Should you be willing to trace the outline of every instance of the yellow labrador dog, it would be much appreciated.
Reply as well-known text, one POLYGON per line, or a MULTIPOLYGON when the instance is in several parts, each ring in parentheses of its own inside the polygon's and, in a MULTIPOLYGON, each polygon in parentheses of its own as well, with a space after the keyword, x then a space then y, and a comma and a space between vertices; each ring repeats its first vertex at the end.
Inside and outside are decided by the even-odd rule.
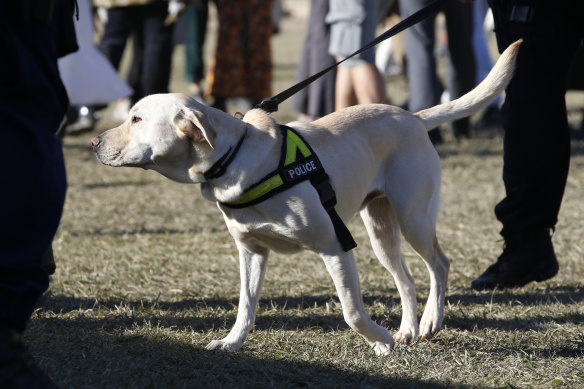
POLYGON ((431 338, 441 329, 449 263, 436 238, 436 227, 441 181, 441 167, 439 158, 426 132, 445 122, 468 116, 482 109, 504 90, 513 73, 515 60, 520 42, 516 42, 504 52, 486 79, 472 91, 457 100, 412 114, 394 106, 370 104, 347 108, 310 123, 293 122, 288 124, 295 141, 287 144, 288 151, 305 153, 298 164, 292 156, 291 174, 301 176, 313 170, 325 171, 336 194, 335 210, 341 224, 359 212, 370 237, 376 256, 393 277, 400 295, 403 313, 399 331, 392 337, 386 329, 374 323, 364 309, 358 275, 351 246, 343 247, 333 218, 322 203, 322 195, 308 178, 274 192, 287 180, 277 170, 286 136, 272 118, 262 110, 252 109, 241 120, 218 110, 200 104, 187 96, 176 94, 152 95, 141 100, 131 110, 128 119, 120 126, 105 132, 91 141, 99 161, 110 166, 131 166, 154 170, 175 181, 187 183, 202 183, 202 193, 206 199, 216 202, 239 251, 241 280, 239 305, 235 325, 224 339, 211 341, 207 349, 239 350, 253 325, 270 249, 285 254, 307 249, 319 254, 332 278, 341 303, 345 321, 380 355, 388 353, 396 342, 409 343, 418 337, 431 338), (401 233, 424 261, 430 274, 430 293, 418 326, 414 281, 400 253, 401 233))

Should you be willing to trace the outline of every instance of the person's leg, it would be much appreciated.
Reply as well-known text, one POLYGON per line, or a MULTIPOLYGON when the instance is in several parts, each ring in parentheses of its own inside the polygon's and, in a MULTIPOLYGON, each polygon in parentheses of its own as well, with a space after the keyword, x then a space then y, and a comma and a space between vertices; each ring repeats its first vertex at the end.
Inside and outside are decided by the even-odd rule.
POLYGON ((246 92, 241 96, 250 100, 253 105, 257 105, 263 100, 270 97, 272 93, 272 63, 270 37, 271 38, 273 25, 270 11, 274 1, 258 0, 248 0, 244 6, 246 11, 246 16, 244 20, 244 34, 246 37, 244 45, 244 54, 245 79, 240 81, 245 88, 246 92))
MULTIPOLYGON (((473 27, 473 5, 470 3, 464 3, 457 1, 446 2, 444 9, 447 27, 449 56, 448 87, 450 94, 450 98, 453 100, 460 97, 474 88, 476 81, 476 62, 473 53, 472 33, 473 27)), ((469 137, 469 118, 464 118, 454 121, 452 124, 454 134, 458 139, 462 136, 469 137)))
POLYGON ((49 286, 48 272, 44 267, 43 259, 50 249, 53 237, 57 229, 64 203, 66 186, 65 170, 60 141, 42 125, 30 123, 44 116, 38 112, 39 116, 31 119, 27 125, 10 121, 4 114, 0 127, 6 147, 0 155, 0 163, 4 166, 15 166, 3 172, 3 188, 0 192, 0 201, 6 206, 0 207, 0 307, 0 387, 36 387, 51 388, 55 387, 50 378, 39 369, 21 340, 22 334, 39 298, 49 286))
POLYGON ((351 106, 357 104, 357 100, 353 86, 353 79, 351 74, 352 68, 339 66, 337 69, 337 73, 335 85, 335 110, 337 110, 351 106))
MULTIPOLYGON (((0 327, 9 327, 21 331, 32 312, 35 303, 48 286, 48 275, 42 266, 42 259, 49 247, 59 222, 64 202, 66 183, 64 162, 58 139, 52 134, 34 134, 20 123, 5 120, 1 127, 4 140, 9 146, 0 155, 0 162, 5 166, 18 166, 18 169, 6 169, 3 176, 4 187, 0 194, 1 204, 10 205, 1 207, 0 218, 0 289, 0 327)), ((38 125, 38 132, 47 131, 38 125)))
POLYGON ((186 11, 186 26, 187 32, 185 46, 185 77, 190 83, 189 88, 191 93, 198 96, 201 95, 200 82, 204 77, 204 70, 203 49, 206 33, 208 13, 208 0, 203 0, 195 2, 189 6, 186 11))
POLYGON ((35 308, 39 298, 48 287, 49 279, 43 263, 57 229, 65 200, 66 186, 65 167, 61 143, 55 135, 66 113, 68 104, 67 93, 59 75, 57 58, 77 50, 74 26, 74 1, 55 1, 45 10, 52 14, 45 23, 27 20, 33 16, 29 4, 22 5, 18 2, 0 2, 0 21, 3 31, 0 47, 1 52, 10 54, 10 60, 2 61, 0 76, 3 91, 0 95, 0 130, 4 147, 0 155, 0 165, 4 167, 0 195, 0 300, 0 388, 53 388, 57 386, 38 368, 22 341, 22 333, 35 308))
MULTIPOLYGON (((324 21, 329 8, 328 1, 311 0, 307 34, 304 43, 301 57, 296 76, 296 82, 300 82, 328 67, 335 64, 334 59, 328 52, 330 37, 330 26, 324 21)), ((294 95, 291 103, 292 109, 300 113, 299 120, 311 121, 324 116, 334 111, 335 105, 335 92, 336 68, 333 69, 294 95)))
POLYGON ((491 69, 493 64, 490 54, 485 33, 484 26, 485 17, 488 10, 487 0, 476 0, 472 2, 473 12, 473 23, 472 21, 473 28, 472 37, 473 51, 476 63, 476 84, 484 79, 491 69))
POLYGON ((564 34, 523 24, 512 24, 505 32, 504 41, 511 42, 520 37, 524 39, 518 55, 515 74, 506 91, 506 99, 502 109, 505 133, 503 178, 507 196, 495 207, 495 214, 503 226, 501 233, 505 240, 505 248, 498 260, 470 285, 474 289, 491 289, 498 286, 505 287, 522 286, 531 281, 540 281, 553 277, 559 269, 551 241, 550 233, 556 223, 568 173, 570 153, 570 143, 565 102, 565 79, 570 63, 579 41, 578 36, 564 34))
POLYGON ((135 20, 134 16, 134 10, 138 7, 115 7, 107 10, 108 20, 105 26, 103 36, 99 45, 99 48, 110 61, 114 68, 119 69, 119 67, 128 37, 132 31, 135 20))
POLYGON ((130 99, 130 106, 132 106, 143 97, 145 96, 143 89, 143 75, 144 53, 144 40, 143 27, 141 21, 137 20, 132 31, 131 38, 132 36, 132 54, 130 66, 127 77, 128 85, 132 88, 133 93, 130 99))
POLYGON ((173 47, 172 36, 173 26, 165 26, 164 23, 167 11, 165 2, 158 2, 142 6, 141 14, 143 18, 144 52, 143 60, 142 91, 145 96, 157 93, 167 93, 170 76, 173 47))
MULTIPOLYGON (((428 18, 405 30, 404 34, 406 65, 409 93, 408 110, 414 112, 431 107, 439 103, 440 95, 443 89, 436 73, 436 61, 434 56, 435 34, 435 18, 428 18)), ((422 0, 400 0, 399 3, 401 16, 403 20, 426 5, 430 1, 422 0)), ((434 143, 441 143, 442 139, 440 135, 439 129, 434 129, 428 133, 434 143)))
POLYGON ((577 40, 560 36, 556 38, 531 40, 526 38, 522 45, 517 61, 518 70, 508 87, 506 93, 506 101, 503 107, 505 135, 504 142, 504 159, 503 178, 506 190, 506 197, 495 208, 496 215, 503 225, 502 234, 504 238, 531 230, 552 229, 556 224, 568 172, 570 153, 570 143, 565 100, 565 78, 573 55, 577 46, 577 40))
MULTIPOLYGON (((375 65, 375 50, 368 50, 360 54, 361 62, 359 65, 351 68, 351 73, 353 88, 358 104, 379 103, 385 104, 388 102, 386 92, 385 83, 384 79, 375 65)), ((378 1, 364 1, 365 13, 365 17, 361 24, 361 39, 360 46, 362 47, 374 40, 378 18, 378 1)))
MULTIPOLYGON (((338 1, 330 2, 330 9, 326 19, 331 25, 331 36, 329 50, 338 62, 350 56, 375 38, 375 27, 377 23, 377 0, 357 1, 338 1)), ((386 103, 385 83, 375 65, 375 52, 372 48, 349 58, 340 65, 337 72, 335 106, 336 110, 359 103, 386 103)))
MULTIPOLYGON (((407 69, 408 81, 410 94, 408 108, 412 113, 436 105, 439 101, 439 96, 441 92, 439 88, 440 83, 436 74, 436 63, 434 55, 435 34, 434 31, 434 18, 428 18, 413 26, 404 31, 404 35, 406 51, 407 69)), ((423 0, 399 0, 400 12, 403 19, 409 16, 424 6, 428 2, 423 0)))
POLYGON ((354 93, 359 104, 378 103, 387 104, 387 99, 385 87, 385 82, 374 63, 367 63, 351 68, 351 80, 353 87, 354 93))

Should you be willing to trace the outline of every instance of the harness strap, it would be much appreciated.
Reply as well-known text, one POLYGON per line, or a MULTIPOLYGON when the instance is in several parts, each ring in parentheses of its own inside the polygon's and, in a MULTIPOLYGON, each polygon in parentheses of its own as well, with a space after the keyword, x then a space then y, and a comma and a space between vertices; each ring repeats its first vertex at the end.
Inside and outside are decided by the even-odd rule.
POLYGON ((349 251, 357 246, 350 232, 335 210, 336 196, 329 179, 318 157, 311 148, 296 131, 289 127, 281 125, 280 129, 283 139, 280 161, 277 169, 266 176, 247 190, 236 200, 221 204, 227 207, 237 209, 255 205, 305 180, 309 180, 318 193, 320 201, 331 219, 337 237, 344 251, 349 251))

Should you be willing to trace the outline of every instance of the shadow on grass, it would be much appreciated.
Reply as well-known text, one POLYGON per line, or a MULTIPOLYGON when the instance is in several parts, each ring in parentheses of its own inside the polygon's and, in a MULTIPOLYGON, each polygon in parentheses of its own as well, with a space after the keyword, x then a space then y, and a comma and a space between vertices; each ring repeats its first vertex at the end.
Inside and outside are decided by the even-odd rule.
POLYGON ((100 329, 82 328, 83 323, 55 318, 39 319, 27 332, 27 342, 40 366, 62 387, 115 388, 263 388, 313 387, 320 388, 468 388, 466 386, 450 382, 443 383, 407 377, 394 377, 390 374, 382 375, 340 360, 332 361, 322 357, 314 360, 300 360, 299 357, 310 358, 285 350, 246 350, 233 353, 206 350, 179 339, 153 335, 123 336, 106 332, 100 329), (48 337, 42 332, 55 327, 59 329, 48 337), (258 356, 260 352, 269 355, 258 356))
MULTIPOLYGON (((308 356, 302 342, 295 346, 299 350, 280 349, 277 344, 264 349, 252 343, 241 352, 231 353, 205 350, 191 343, 189 334, 214 331, 220 337, 233 325, 237 301, 233 299, 185 299, 176 302, 160 301, 120 301, 112 298, 100 301, 62 296, 47 296, 42 305, 42 310, 53 312, 33 319, 27 331, 27 339, 36 358, 58 383, 65 387, 145 388, 150 387, 333 387, 384 388, 393 387, 416 388, 463 388, 467 386, 446 382, 425 381, 409 376, 404 378, 376 372, 380 364, 373 363, 374 368, 340 360, 338 355, 328 358, 308 356)), ((315 330, 327 332, 348 329, 338 309, 330 314, 315 313, 314 309, 325 310, 327 305, 337 301, 333 296, 280 297, 261 300, 256 330, 315 330)), ((450 313, 446 319, 446 327, 473 331, 486 328, 507 331, 531 329, 546 323, 584 322, 584 314, 573 313, 544 316, 535 314, 524 317, 492 318, 476 317, 476 309, 472 317, 450 313)), ((581 358, 584 347, 584 336, 546 350, 538 344, 482 349, 498 358, 524 353, 547 357, 581 358)), ((373 319, 393 331, 399 323, 399 313, 373 319)), ((535 294, 517 296, 501 292, 501 301, 510 296, 532 304, 539 300, 535 294)), ((481 304, 491 300, 483 295, 462 296, 458 299, 469 299, 465 304, 481 304)), ((385 297, 366 296, 367 306, 381 302, 395 304, 398 300, 385 297)), ((433 342, 446 348, 452 347, 453 338, 438 336, 433 342)), ((570 288, 562 288, 558 298, 567 303, 575 302, 568 296, 570 288)), ((576 295, 583 292, 576 288, 576 295)), ((490 338, 483 341, 489 345, 490 338)))
POLYGON ((556 287, 551 287, 544 292, 524 292, 519 289, 515 290, 498 290, 481 292, 457 293, 447 295, 446 299, 452 304, 471 305, 500 304, 512 303, 527 306, 533 306, 553 304, 574 304, 584 302, 584 286, 558 286, 556 287))
POLYGON ((99 237, 103 236, 150 235, 167 235, 198 234, 203 232, 210 233, 226 230, 226 228, 220 228, 212 226, 204 226, 206 227, 176 228, 143 228, 145 227, 130 229, 114 229, 102 230, 98 229, 92 230, 74 230, 68 231, 68 234, 75 237, 99 237))
MULTIPOLYGON (((46 311, 51 311, 63 315, 71 313, 90 310, 95 311, 101 309, 112 312, 125 310, 129 315, 120 314, 119 317, 109 319, 104 325, 111 328, 116 327, 130 327, 135 323, 142 323, 146 320, 155 321, 166 327, 175 327, 183 330, 208 331, 216 329, 230 329, 235 320, 238 299, 183 299, 176 302, 158 301, 126 301, 118 299, 101 300, 76 298, 61 296, 45 296, 40 307, 46 311), (200 311, 206 312, 201 316, 200 311)), ((325 309, 327 303, 333 300, 328 296, 307 296, 294 298, 283 297, 260 300, 260 312, 257 317, 254 328, 261 330, 273 329, 292 330, 299 330, 318 327, 322 331, 328 332, 348 327, 340 313, 321 314, 312 312, 314 308, 325 309)), ((400 317, 392 317, 392 322, 399 323, 400 317)), ((374 320, 383 321, 388 319, 372 317, 374 320)), ((93 319, 88 318, 89 323, 93 319)))
MULTIPOLYGON (((110 323, 115 326, 133 325, 133 323, 153 320, 166 327, 175 326, 182 329, 190 329, 198 331, 208 331, 219 328, 229 329, 234 324, 238 299, 210 298, 202 299, 186 298, 179 301, 125 301, 120 299, 96 300, 47 295, 41 305, 44 310, 66 314, 70 312, 100 309, 114 311, 125 309, 133 314, 126 316, 122 315, 118 323, 110 323)), ((576 310, 558 310, 557 314, 541 314, 536 312, 519 315, 510 314, 505 317, 490 317, 481 306, 510 303, 528 308, 540 305, 559 304, 563 305, 578 304, 584 302, 584 289, 580 287, 560 287, 549 289, 548 294, 532 293, 514 294, 510 292, 497 292, 490 294, 461 294, 446 296, 452 308, 446 312, 445 327, 472 331, 476 329, 493 329, 505 331, 522 330, 537 330, 549 323, 584 323, 584 314, 576 310), (473 313, 467 312, 472 305, 473 313)), ((317 328, 326 332, 348 328, 340 311, 338 297, 329 295, 314 295, 295 297, 280 296, 260 300, 259 311, 254 328, 261 330, 273 329, 294 330, 317 328), (328 312, 330 305, 335 305, 334 312, 322 313, 323 309, 328 312)), ((397 329, 401 321, 401 311, 397 310, 389 314, 371 316, 373 320, 392 331, 397 329)), ((364 296, 366 310, 371 311, 370 307, 381 303, 387 307, 399 306, 399 299, 385 296, 364 296)))
POLYGON ((76 186, 86 189, 90 190, 92 189, 109 188, 124 187, 128 186, 135 187, 142 187, 152 185, 158 183, 155 181, 117 181, 115 182, 106 182, 92 183, 72 185, 73 187, 76 186))

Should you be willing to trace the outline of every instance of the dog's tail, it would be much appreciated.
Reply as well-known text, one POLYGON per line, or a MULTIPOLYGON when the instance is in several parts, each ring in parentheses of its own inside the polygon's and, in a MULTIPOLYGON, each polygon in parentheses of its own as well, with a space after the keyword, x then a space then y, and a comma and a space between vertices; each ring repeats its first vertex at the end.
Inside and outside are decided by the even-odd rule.
POLYGON ((469 92, 458 99, 423 110, 413 114, 423 120, 426 130, 430 130, 441 124, 471 115, 483 109, 493 100, 502 93, 513 75, 515 67, 515 63, 519 47, 522 41, 521 39, 509 46, 502 54, 488 75, 479 85, 469 92))

